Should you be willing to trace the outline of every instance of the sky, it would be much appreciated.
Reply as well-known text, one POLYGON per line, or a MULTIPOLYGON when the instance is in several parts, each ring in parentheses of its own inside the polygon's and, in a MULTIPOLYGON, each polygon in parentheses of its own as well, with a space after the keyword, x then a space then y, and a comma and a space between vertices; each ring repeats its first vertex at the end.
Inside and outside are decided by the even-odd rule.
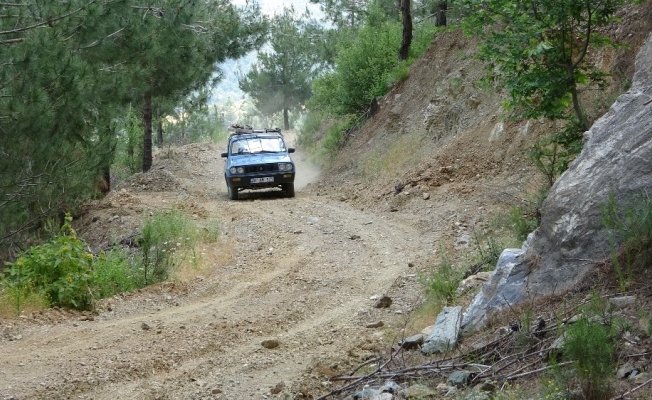
MULTIPOLYGON (((286 7, 292 5, 294 6, 295 10, 302 12, 307 6, 312 13, 320 13, 318 4, 310 3, 310 0, 258 0, 258 2, 261 6, 263 13, 271 16, 282 11, 284 6, 286 7)), ((242 6, 246 4, 246 0, 233 0, 231 3, 237 6, 242 6)))

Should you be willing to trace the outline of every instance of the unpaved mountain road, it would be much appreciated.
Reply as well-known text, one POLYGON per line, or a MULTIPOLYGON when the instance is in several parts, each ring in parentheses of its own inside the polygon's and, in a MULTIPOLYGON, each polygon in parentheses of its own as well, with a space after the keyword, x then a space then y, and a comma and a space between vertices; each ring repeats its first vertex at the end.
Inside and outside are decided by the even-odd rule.
MULTIPOLYGON (((212 144, 192 144, 176 150, 175 155, 157 162, 150 173, 131 178, 87 211, 77 231, 92 243, 127 233, 152 211, 175 207, 189 211, 199 226, 218 224, 220 234, 218 242, 200 250, 205 268, 188 279, 163 283, 104 301, 95 316, 60 310, 48 310, 0 321, 0 399, 242 399, 293 398, 302 391, 316 396, 329 390, 328 374, 345 373, 366 358, 396 342, 410 310, 418 303, 420 296, 417 268, 432 259, 440 233, 433 225, 426 229, 413 218, 402 218, 400 213, 366 211, 340 199, 337 192, 299 187, 295 199, 284 198, 278 193, 259 193, 229 202, 222 177, 223 161, 219 158, 220 147, 212 144), (390 308, 374 308, 374 298, 387 294, 394 300, 390 308), (266 340, 278 341, 278 347, 268 349, 260 344, 266 340), (366 327, 380 320, 385 324, 379 328, 366 327)), ((299 162, 299 175, 310 170, 299 162)))

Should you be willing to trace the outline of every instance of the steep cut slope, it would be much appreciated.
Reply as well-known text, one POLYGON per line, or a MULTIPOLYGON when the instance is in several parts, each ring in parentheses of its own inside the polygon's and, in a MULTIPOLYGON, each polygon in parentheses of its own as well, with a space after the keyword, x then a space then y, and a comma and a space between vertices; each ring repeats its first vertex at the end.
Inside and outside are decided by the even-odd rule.
MULTIPOLYGON (((469 200, 477 206, 508 205, 526 197, 525 192, 536 191, 544 180, 523 152, 538 139, 555 131, 556 126, 548 121, 507 121, 501 105, 502 96, 494 91, 479 88, 477 82, 483 74, 483 66, 474 58, 475 41, 454 30, 439 35, 421 58, 412 66, 410 76, 379 101, 380 111, 347 141, 343 151, 323 177, 323 187, 344 185, 349 187, 346 198, 362 206, 380 209, 397 208, 413 216, 423 206, 421 193, 426 192, 440 200, 451 197, 469 200), (396 196, 394 187, 407 185, 407 195, 396 196)), ((624 8, 618 13, 622 21, 605 30, 615 40, 629 47, 597 51, 590 55, 601 68, 612 73, 612 84, 607 91, 582 93, 584 104, 594 118, 598 118, 631 82, 634 58, 652 27, 652 4, 648 1, 641 5, 624 8)))

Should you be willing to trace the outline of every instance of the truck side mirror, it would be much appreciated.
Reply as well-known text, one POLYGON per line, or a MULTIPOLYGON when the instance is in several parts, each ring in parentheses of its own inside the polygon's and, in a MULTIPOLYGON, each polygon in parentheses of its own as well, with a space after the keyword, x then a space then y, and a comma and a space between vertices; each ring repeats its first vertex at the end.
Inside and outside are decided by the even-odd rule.
POLYGON ((226 158, 228 157, 228 153, 227 152, 223 152, 222 154, 221 152, 221 156, 222 158, 226 158))
POLYGON ((288 153, 295 153, 295 148, 288 148, 288 153))

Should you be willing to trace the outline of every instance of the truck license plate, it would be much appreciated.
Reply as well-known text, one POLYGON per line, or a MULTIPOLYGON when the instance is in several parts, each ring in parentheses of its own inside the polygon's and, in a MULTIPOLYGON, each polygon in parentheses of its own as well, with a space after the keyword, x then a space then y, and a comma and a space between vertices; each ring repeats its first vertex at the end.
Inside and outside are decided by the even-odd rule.
POLYGON ((274 182, 274 177, 263 177, 259 178, 251 178, 251 182, 252 184, 257 183, 263 183, 274 182))

